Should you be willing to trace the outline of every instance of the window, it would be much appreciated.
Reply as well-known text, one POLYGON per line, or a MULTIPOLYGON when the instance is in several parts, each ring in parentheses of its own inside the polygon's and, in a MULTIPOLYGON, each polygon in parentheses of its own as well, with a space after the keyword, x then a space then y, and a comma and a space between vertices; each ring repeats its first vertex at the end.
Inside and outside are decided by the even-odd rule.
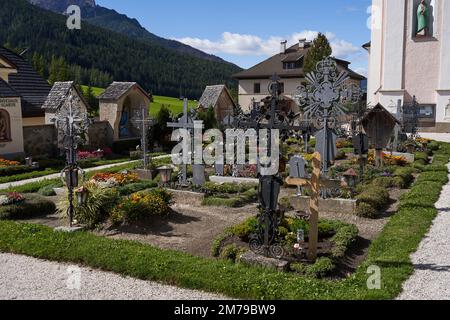
POLYGON ((254 93, 257 94, 261 93, 261 84, 259 83, 254 83, 254 93))
POLYGON ((419 118, 424 119, 433 119, 435 116, 435 105, 420 105, 419 108, 419 118))
POLYGON ((300 69, 301 67, 301 62, 299 61, 295 62, 283 62, 283 69, 286 70, 300 69))
POLYGON ((6 110, 2 109, 0 109, 0 142, 9 142, 11 141, 10 118, 9 114, 6 110))
POLYGON ((281 82, 280 81, 279 88, 280 93, 284 93, 285 91, 284 84, 285 83, 281 82))

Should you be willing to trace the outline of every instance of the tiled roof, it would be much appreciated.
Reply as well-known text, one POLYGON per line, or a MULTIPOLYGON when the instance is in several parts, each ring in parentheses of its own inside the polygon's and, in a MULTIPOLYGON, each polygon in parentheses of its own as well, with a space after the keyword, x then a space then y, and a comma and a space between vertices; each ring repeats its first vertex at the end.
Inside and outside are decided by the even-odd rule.
POLYGON ((44 115, 44 110, 41 108, 45 101, 50 91, 51 87, 46 80, 41 77, 32 67, 30 63, 21 56, 15 53, 10 50, 0 46, 0 56, 11 62, 16 67, 18 72, 13 74, 10 74, 8 84, 12 88, 18 93, 19 93, 22 101, 22 113, 23 117, 39 117, 44 115))
MULTIPOLYGON (((274 74, 276 74, 282 78, 304 78, 304 73, 303 68, 291 69, 283 69, 283 62, 292 62, 301 61, 306 55, 310 48, 311 47, 300 48, 299 43, 285 50, 286 52, 275 55, 247 70, 238 73, 232 76, 237 79, 264 79, 269 78, 274 74)), ((352 79, 362 80, 367 79, 348 68, 349 62, 335 58, 339 71, 347 71, 352 79)))
POLYGON ((74 85, 73 80, 68 82, 56 82, 53 86, 48 96, 46 101, 42 107, 44 110, 54 111, 58 110, 65 101, 69 93, 72 88, 75 89, 82 100, 83 96, 74 85))
POLYGON ((16 97, 20 97, 20 94, 18 93, 10 86, 4 81, 0 78, 0 98, 7 98, 16 97))
POLYGON ((114 82, 97 98, 100 100, 118 100, 132 88, 136 85, 141 92, 148 97, 148 94, 135 82, 114 82))
POLYGON ((216 85, 212 86, 207 86, 201 97, 199 101, 199 106, 203 107, 204 108, 215 107, 220 96, 223 91, 228 89, 223 85, 216 85))

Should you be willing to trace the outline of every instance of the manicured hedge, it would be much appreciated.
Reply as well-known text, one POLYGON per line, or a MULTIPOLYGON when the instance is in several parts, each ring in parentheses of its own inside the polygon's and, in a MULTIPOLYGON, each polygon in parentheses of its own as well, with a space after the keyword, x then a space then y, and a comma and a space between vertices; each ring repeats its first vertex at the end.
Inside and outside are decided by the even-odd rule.
POLYGON ((46 215, 51 214, 55 212, 56 208, 55 204, 51 201, 49 201, 39 196, 33 195, 27 195, 25 201, 21 203, 12 205, 4 206, 0 206, 0 220, 17 220, 33 218, 46 215))

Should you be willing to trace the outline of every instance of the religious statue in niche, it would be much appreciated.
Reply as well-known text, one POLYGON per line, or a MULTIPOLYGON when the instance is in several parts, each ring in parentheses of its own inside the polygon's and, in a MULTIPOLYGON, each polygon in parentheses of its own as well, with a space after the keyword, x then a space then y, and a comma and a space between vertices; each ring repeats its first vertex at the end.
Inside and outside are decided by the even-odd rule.
POLYGON ((132 137, 132 135, 130 129, 130 120, 131 114, 130 116, 131 110, 129 101, 128 97, 124 104, 119 125, 119 137, 122 138, 128 138, 132 137))
POLYGON ((10 120, 8 112, 5 110, 0 110, 0 142, 4 142, 11 141, 10 130, 10 120))
POLYGON ((426 0, 421 0, 420 4, 418 5, 417 14, 417 25, 416 36, 421 36, 423 37, 428 35, 429 25, 428 27, 429 21, 429 13, 430 9, 428 5, 426 0))

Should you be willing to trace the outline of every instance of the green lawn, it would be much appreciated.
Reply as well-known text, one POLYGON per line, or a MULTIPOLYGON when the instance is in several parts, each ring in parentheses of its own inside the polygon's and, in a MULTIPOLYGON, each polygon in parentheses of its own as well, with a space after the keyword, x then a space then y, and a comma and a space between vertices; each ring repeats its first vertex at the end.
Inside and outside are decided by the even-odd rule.
MULTIPOLYGON (((183 112, 183 101, 178 98, 167 97, 163 96, 153 96, 154 102, 150 106, 150 116, 155 117, 163 105, 167 106, 171 111, 172 113, 176 115, 183 112)), ((92 87, 93 93, 97 97, 106 90, 102 88, 92 87)), ((189 105, 190 108, 195 108, 198 102, 190 100, 189 105)), ((86 91, 88 87, 86 86, 82 86, 83 91, 86 91)))

